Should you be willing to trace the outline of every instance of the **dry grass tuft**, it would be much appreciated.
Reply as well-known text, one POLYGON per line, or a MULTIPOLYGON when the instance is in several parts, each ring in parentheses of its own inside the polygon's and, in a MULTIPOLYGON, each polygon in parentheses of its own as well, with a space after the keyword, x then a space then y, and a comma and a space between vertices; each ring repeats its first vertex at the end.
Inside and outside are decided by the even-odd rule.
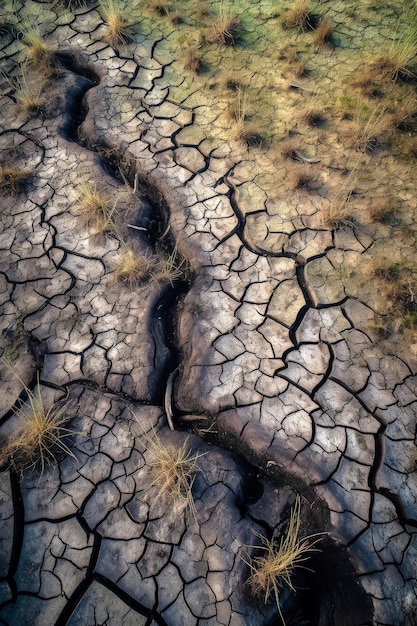
POLYGON ((322 48, 332 45, 332 36, 335 28, 335 24, 328 20, 321 20, 318 26, 314 31, 313 36, 313 42, 317 48, 322 48))
POLYGON ((297 152, 299 152, 300 148, 300 142, 299 138, 293 137, 286 137, 275 146, 272 151, 272 156, 273 162, 276 162, 280 156, 285 159, 295 160, 297 152))
POLYGON ((210 14, 210 4, 205 0, 196 0, 192 5, 192 10, 196 23, 199 24, 203 23, 210 14))
POLYGON ((389 124, 393 129, 402 132, 411 134, 417 132, 417 104, 415 96, 403 98, 402 100, 396 100, 394 106, 390 109, 388 118, 389 124))
POLYGON ((53 63, 54 55, 52 50, 47 44, 37 29, 28 22, 22 26, 21 31, 23 38, 23 43, 26 45, 25 58, 28 64, 35 67, 35 68, 46 76, 50 75, 53 71, 53 63))
POLYGON ((184 277, 189 270, 187 261, 179 256, 176 247, 173 250, 167 257, 161 257, 136 254, 128 247, 124 247, 118 260, 115 275, 116 279, 132 288, 152 278, 156 282, 162 284, 169 283, 172 287, 176 281, 184 277))
POLYGON ((261 126, 248 115, 249 101, 249 96, 243 87, 237 87, 235 91, 235 96, 231 105, 227 112, 228 117, 233 122, 232 133, 234 139, 245 143, 249 146, 261 146, 264 138, 261 126))
POLYGON ((242 21, 240 17, 231 14, 229 9, 226 9, 222 1, 220 6, 219 15, 211 20, 209 22, 211 33, 208 39, 226 46, 233 46, 237 43, 242 31, 242 21))
POLYGON ((392 258, 391 251, 387 250, 376 255, 361 264, 361 275, 365 277, 365 283, 362 288, 369 289, 370 283, 374 291, 378 293, 383 304, 379 321, 374 328, 385 338, 394 333, 412 331, 412 341, 415 340, 415 331, 417 327, 417 266, 412 258, 392 258))
POLYGON ((117 203, 117 199, 113 200, 103 193, 98 191, 96 183, 91 183, 87 181, 83 181, 79 186, 79 209, 86 225, 92 228, 95 234, 102 234, 104 233, 117 234, 118 230, 115 222, 118 212, 116 207, 117 203))
POLYGON ((305 122, 308 126, 315 127, 321 127, 326 123, 326 118, 324 112, 319 108, 313 104, 310 104, 300 111, 298 116, 301 121, 305 122))
POLYGON ((288 44, 288 42, 283 42, 277 45, 273 53, 273 57, 280 61, 280 67, 285 76, 289 71, 294 77, 302 77, 308 75, 307 60, 300 55, 297 49, 297 46, 293 44, 288 44))
POLYGON ((313 21, 310 9, 310 0, 295 0, 294 4, 284 13, 281 19, 282 25, 286 28, 294 28, 299 31, 303 32, 312 28, 313 21))
POLYGON ((155 266, 154 260, 148 256, 137 255, 130 248, 125 248, 122 252, 117 264, 116 275, 117 280, 129 286, 131 289, 147 280, 152 276, 152 272, 155 266))
POLYGON ((146 9, 155 14, 161 16, 165 16, 169 14, 172 4, 171 0, 146 0, 145 5, 146 9))
POLYGON ((233 131, 234 138, 245 143, 250 147, 261 147, 264 139, 263 134, 262 128, 257 122, 245 120, 238 120, 235 125, 233 131))
POLYGON ((274 537, 270 540, 259 534, 262 543, 258 546, 246 546, 263 552, 246 562, 250 569, 250 574, 247 583, 252 593, 256 596, 262 596, 266 604, 273 594, 283 623, 285 623, 280 604, 280 590, 286 584, 292 591, 296 591, 291 579, 296 569, 302 568, 307 569, 303 564, 308 560, 311 553, 319 550, 314 547, 321 539, 322 533, 299 538, 301 520, 300 513, 300 498, 298 495, 291 512, 286 534, 280 537, 279 541, 274 537))
POLYGON ((182 508, 190 507, 195 516, 195 507, 192 492, 193 483, 199 470, 197 461, 205 453, 193 454, 188 445, 188 438, 186 438, 182 446, 178 448, 162 442, 157 433, 153 430, 151 435, 144 434, 148 451, 150 452, 149 473, 150 482, 146 488, 154 487, 158 491, 153 501, 157 502, 161 498, 172 504, 178 504, 182 508))
POLYGON ((361 65, 356 76, 353 76, 352 85, 361 89, 362 93, 368 97, 373 98, 380 98, 391 91, 394 84, 399 80, 406 81, 404 82, 417 80, 417 45, 414 37, 406 40, 394 42, 382 53, 369 58, 367 62, 361 65))
POLYGON ((338 196, 331 201, 326 207, 322 208, 320 218, 320 222, 323 227, 329 229, 336 229, 343 225, 351 225, 353 222, 351 207, 349 206, 349 202, 352 191, 343 197, 338 196))
POLYGON ((245 85, 242 81, 240 77, 234 73, 226 72, 221 75, 219 82, 220 87, 229 91, 241 91, 245 89, 245 85))
POLYGON ((365 274, 371 278, 376 279, 381 279, 388 282, 395 283, 398 279, 398 273, 395 267, 389 259, 385 257, 379 257, 375 256, 362 265, 362 269, 365 274))
POLYGON ((355 128, 353 134, 353 147, 367 154, 371 154, 380 148, 388 130, 390 129, 390 123, 384 108, 374 108, 369 114, 363 115, 363 109, 359 108, 356 113, 354 119, 355 128))
POLYGON ((22 191, 33 173, 30 169, 20 169, 7 165, 0 165, 0 190, 8 194, 14 195, 22 191))
POLYGON ((264 140, 264 136, 262 128, 257 122, 250 121, 244 123, 242 128, 239 131, 239 135, 240 139, 244 142, 250 147, 255 147, 253 146, 262 147, 264 140))
POLYGON ((402 219, 400 207, 400 202, 395 198, 388 196, 374 201, 369 210, 370 217, 375 222, 392 226, 400 226, 402 219))
POLYGON ((154 263, 151 272, 152 278, 159 283, 169 283, 172 287, 176 281, 184 277, 185 274, 188 270, 188 264, 184 258, 180 258, 176 246, 169 256, 161 259, 154 263))
POLYGON ((312 191, 316 189, 320 183, 316 173, 311 170, 311 165, 301 164, 298 165, 294 164, 289 170, 286 177, 286 181, 291 189, 303 189, 307 191, 312 191))
POLYGON ((22 476, 26 472, 40 465, 41 475, 47 465, 56 460, 56 453, 60 451, 75 458, 73 454, 63 440, 75 433, 64 426, 68 422, 67 411, 69 403, 58 403, 53 405, 47 410, 42 399, 39 377, 35 390, 29 389, 19 377, 17 377, 22 384, 27 397, 26 401, 20 400, 17 405, 13 406, 13 410, 23 423, 23 425, 12 440, 7 441, 0 451, 0 465, 7 463, 22 476))
POLYGON ((348 226, 353 224, 354 220, 352 216, 353 211, 350 202, 353 193, 354 193, 357 176, 355 169, 349 174, 344 184, 339 189, 329 204, 321 208, 320 219, 321 226, 328 229, 336 229, 344 225, 348 226))
POLYGON ((169 20, 172 25, 177 25, 183 23, 183 18, 179 10, 175 10, 173 11, 169 11, 168 14, 169 20))
POLYGON ((127 21, 123 14, 122 7, 119 0, 100 0, 100 4, 102 11, 104 20, 106 24, 105 40, 112 48, 116 48, 121 45, 125 44, 130 38, 127 21))
POLYGON ((14 97, 19 111, 25 119, 27 119, 41 112, 44 107, 46 102, 42 93, 46 83, 46 76, 35 71, 29 71, 24 67, 21 75, 17 77, 13 77, 5 74, 3 76, 14 92, 14 97))
POLYGON ((196 74, 200 74, 203 70, 203 63, 199 47, 195 46, 189 46, 184 49, 183 54, 183 61, 184 69, 192 72, 196 74))
POLYGON ((416 74, 417 52, 417 46, 414 40, 410 39, 392 43, 387 51, 378 56, 369 64, 369 68, 379 77, 383 79, 388 78, 395 82, 399 79, 406 80, 417 78, 416 74))
POLYGON ((381 280, 383 285, 381 289, 385 296, 387 301, 403 310, 416 309, 417 301, 417 267, 408 260, 404 261, 393 262, 391 258, 383 257, 374 257, 368 263, 364 265, 363 271, 369 276, 381 280))
MULTIPOLYGON (((364 96, 374 99, 381 99, 384 95, 384 87, 383 83, 371 66, 365 66, 360 68, 359 73, 354 75, 351 79, 351 83, 354 88, 358 88, 364 96)), ((350 98, 348 96, 342 96, 342 100, 350 98)))

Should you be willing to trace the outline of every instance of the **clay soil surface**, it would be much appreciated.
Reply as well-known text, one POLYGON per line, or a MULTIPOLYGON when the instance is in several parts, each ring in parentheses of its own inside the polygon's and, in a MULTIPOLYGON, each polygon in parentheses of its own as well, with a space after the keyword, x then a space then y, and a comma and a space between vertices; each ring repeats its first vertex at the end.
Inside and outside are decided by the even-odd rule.
POLYGON ((417 622, 417 263, 417 6, 415 0, 236 0, 2 0, 0 8, 0 622, 6 626, 414 626, 417 622))

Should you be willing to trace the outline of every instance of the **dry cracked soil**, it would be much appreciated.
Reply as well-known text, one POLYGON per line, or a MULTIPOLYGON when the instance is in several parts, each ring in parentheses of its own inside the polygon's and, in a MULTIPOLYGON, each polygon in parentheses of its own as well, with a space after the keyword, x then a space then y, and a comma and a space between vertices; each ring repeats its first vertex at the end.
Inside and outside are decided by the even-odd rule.
POLYGON ((9 626, 264 626, 276 624, 323 626, 412 626, 417 624, 416 273, 417 109, 413 55, 394 71, 375 58, 405 42, 414 2, 313 2, 304 27, 291 27, 287 11, 296 3, 265 0, 190 2, 6 0, 0 6, 0 175, 1 416, 0 531, 0 623, 9 626), (288 580, 278 572, 265 587, 253 585, 253 575, 268 550, 278 553, 300 503, 299 541, 317 542, 288 580), (49 422, 50 433, 28 431, 34 420, 49 422), (123 20, 116 35, 109 30, 111 9, 123 20), (157 472, 164 452, 172 463, 161 479, 157 472), (330 35, 318 37, 329 23, 330 35))

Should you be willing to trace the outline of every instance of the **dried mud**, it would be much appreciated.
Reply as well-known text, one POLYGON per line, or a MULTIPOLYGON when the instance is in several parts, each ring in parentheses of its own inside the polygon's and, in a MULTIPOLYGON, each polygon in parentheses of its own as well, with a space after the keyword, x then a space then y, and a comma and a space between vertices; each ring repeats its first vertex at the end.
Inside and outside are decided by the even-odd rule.
MULTIPOLYGON (((211 22, 226 4, 210 2, 209 16, 197 18, 198 4, 178 3, 181 20, 174 19, 172 6, 156 15, 141 1, 125 7, 130 37, 113 48, 107 42, 102 9, 94 3, 15 2, 0 9, 2 74, 0 147, 2 165, 31 172, 17 190, 1 186, 0 266, 2 382, 0 433, 3 442, 18 437, 23 419, 17 408, 39 387, 46 407, 65 404, 68 454, 58 449, 46 467, 20 473, 16 459, 4 459, 0 480, 0 624, 34 625, 263 626, 282 623, 323 626, 411 626, 417 619, 416 415, 415 262, 416 160, 404 147, 416 136, 415 111, 388 139, 375 130, 371 143, 351 139, 355 123, 369 130, 371 101, 354 89, 351 75, 367 66, 362 54, 376 54, 394 24, 406 28, 406 9, 394 1, 378 12, 372 2, 320 3, 315 10, 335 25, 330 46, 318 49, 312 42, 313 32, 298 33, 282 28, 282 15, 290 2, 239 2, 243 31, 231 47, 212 41, 211 22), (280 611, 272 595, 254 594, 247 585, 250 560, 263 538, 284 533, 296 494, 300 494, 302 534, 324 533, 311 559, 280 592, 280 611), (42 86, 40 107, 24 115, 16 82, 28 49, 19 25, 32 18, 53 52, 53 71, 42 86), (152 441, 157 435, 164 449, 187 450, 198 466, 190 501, 172 500, 152 480, 152 441), (112 218, 102 230, 82 210, 81 187, 87 183, 111 202, 112 218), (125 251, 149 264, 147 272, 121 279, 120 268, 125 251), (183 51, 194 42, 202 63, 197 74, 184 67, 183 51), (257 122, 257 133, 236 135, 236 125, 257 122), (366 119, 353 107, 347 95, 368 106, 366 119), (306 117, 305 107, 320 109, 322 116, 306 117), (308 69, 300 75, 293 74, 303 58, 308 69), (334 222, 329 216, 335 207, 343 210, 334 222), (230 74, 245 87, 230 86, 230 74)), ((416 94, 414 76, 393 81, 383 107, 398 106, 416 94)), ((27 81, 36 81, 36 66, 30 65, 27 81)))

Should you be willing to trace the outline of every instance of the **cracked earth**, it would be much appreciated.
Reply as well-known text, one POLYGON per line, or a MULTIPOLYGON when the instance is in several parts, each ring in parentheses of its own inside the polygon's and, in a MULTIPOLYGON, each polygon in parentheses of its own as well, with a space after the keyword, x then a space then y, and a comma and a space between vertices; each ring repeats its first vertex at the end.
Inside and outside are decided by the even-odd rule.
MULTIPOLYGON (((385 294, 372 284, 360 292, 352 282, 352 267, 365 266, 382 246, 415 255, 415 162, 403 164, 403 179, 385 149, 363 157, 363 177, 355 181, 359 211, 368 196, 398 193, 408 212, 400 229, 361 218, 327 228, 319 217, 350 168, 351 149, 342 150, 331 129, 318 141, 316 128, 297 127, 303 150, 292 153, 318 176, 314 190, 287 187, 293 161, 227 136, 229 124, 222 115, 226 106, 210 89, 211 74, 190 78, 178 59, 182 44, 167 17, 138 12, 139 27, 116 50, 104 41, 103 17, 95 3, 16 2, 2 9, 1 60, 3 73, 0 144, 2 162, 32 172, 20 191, 1 195, 1 436, 8 441, 19 431, 21 417, 13 406, 39 383, 46 406, 64 404, 71 436, 65 440, 71 455, 58 451, 42 471, 38 466, 22 475, 5 462, 0 475, 0 624, 9 625, 259 626, 282 623, 274 598, 255 598, 247 587, 249 547, 283 527, 296 494, 300 494, 303 534, 325 533, 307 565, 294 579, 295 592, 284 586, 279 599, 287 624, 399 626, 417 624, 416 339, 395 321, 389 332, 379 333, 385 294), (19 110, 14 86, 4 77, 17 73, 26 47, 15 25, 27 15, 37 15, 40 29, 54 52, 55 71, 43 88, 42 110, 26 117, 19 110), (168 501, 148 479, 152 461, 149 442, 156 432, 165 447, 189 449, 199 466, 192 488, 194 506, 168 501), (126 248, 155 265, 174 254, 182 276, 125 282, 116 271, 126 248), (80 210, 80 184, 90 180, 115 206, 115 225, 99 234, 80 210)), ((321 55, 316 65, 330 81, 337 74, 345 52, 343 45, 321 55)), ((251 3, 259 18, 248 37, 261 46, 261 29, 271 18, 269 1, 251 3)), ((312 87, 313 78, 290 81, 281 97, 288 107, 312 87)), ((366 31, 347 27, 342 10, 331 15, 341 38, 350 36, 352 50, 366 31)), ((230 51, 212 43, 210 62, 228 68, 230 51)), ((241 75, 265 78, 246 51, 241 58, 241 75)), ((378 13, 366 15, 368 28, 378 31, 378 13)), ((267 46, 260 53, 268 70, 267 46)))

